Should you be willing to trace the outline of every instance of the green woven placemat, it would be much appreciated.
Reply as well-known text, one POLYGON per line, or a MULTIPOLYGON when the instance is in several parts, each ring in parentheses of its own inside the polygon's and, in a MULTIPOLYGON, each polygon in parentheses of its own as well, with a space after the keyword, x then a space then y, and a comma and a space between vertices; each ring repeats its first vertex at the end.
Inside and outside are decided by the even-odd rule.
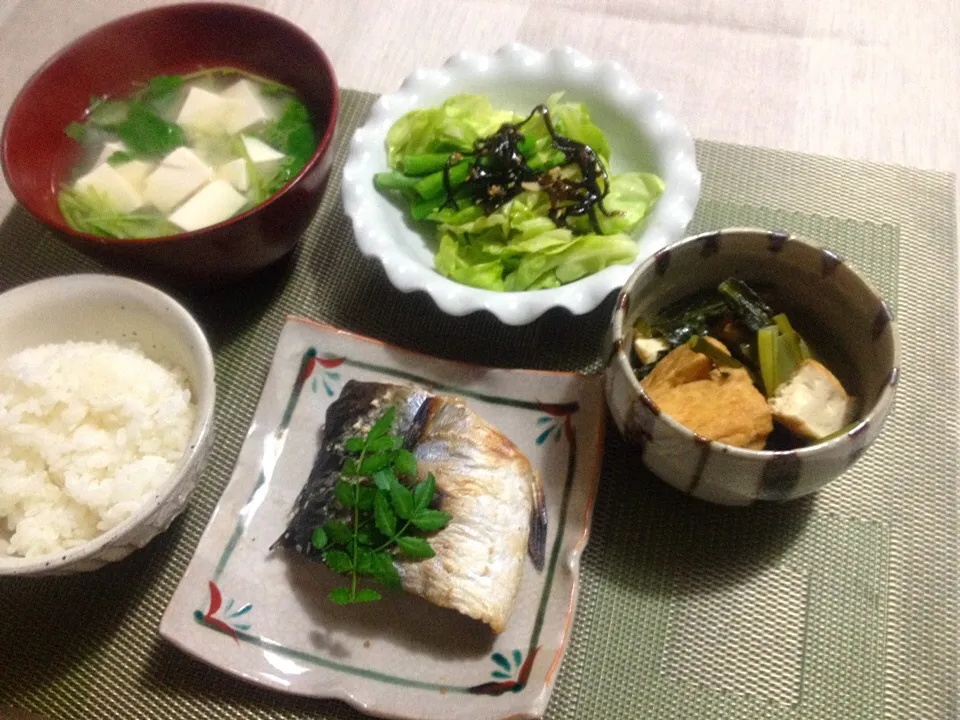
MULTIPOLYGON (((903 371, 898 403, 882 437, 851 472, 814 497, 784 505, 731 510, 691 501, 646 475, 612 430, 608 435, 600 496, 582 570, 582 591, 572 640, 547 714, 553 720, 605 718, 928 719, 957 716, 957 260, 953 177, 940 174, 700 141, 697 145, 705 192, 691 231, 741 224, 791 231, 822 240, 856 262, 890 298, 897 310, 903 345, 903 371)), ((218 445, 188 509, 166 534, 121 563, 75 578, 0 580, 0 705, 22 706, 54 718, 192 719, 197 718, 356 718, 360 715, 339 703, 297 699, 251 687, 191 659, 157 638, 158 620, 227 481, 257 400, 284 317, 291 311, 424 352, 488 365, 592 370, 600 367, 598 354, 613 300, 581 319, 556 310, 523 329, 503 326, 486 316, 448 318, 425 297, 398 293, 379 268, 358 255, 341 209, 338 184, 346 137, 362 120, 374 96, 346 90, 343 99, 337 166, 323 205, 293 261, 240 289, 184 299, 205 325, 215 346, 219 382, 218 445)), ((60 244, 18 207, 0 225, 0 289, 53 274, 97 270, 97 265, 60 244)))

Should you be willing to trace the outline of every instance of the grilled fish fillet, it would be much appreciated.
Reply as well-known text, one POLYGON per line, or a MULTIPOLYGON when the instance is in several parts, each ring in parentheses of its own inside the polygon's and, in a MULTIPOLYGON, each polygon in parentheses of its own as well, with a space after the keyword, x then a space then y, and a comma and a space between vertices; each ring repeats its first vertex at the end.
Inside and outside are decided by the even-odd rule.
POLYGON ((503 632, 511 615, 528 553, 538 571, 543 569, 546 537, 546 512, 540 478, 527 459, 509 439, 466 407, 462 399, 434 394, 412 386, 349 381, 336 401, 328 409, 321 444, 310 475, 295 504, 288 527, 276 544, 319 561, 321 555, 310 542, 313 529, 339 514, 333 491, 343 461, 345 439, 365 433, 390 405, 397 407, 393 433, 404 438, 404 446, 416 455, 421 480, 431 471, 436 479, 434 506, 453 516, 447 526, 428 538, 437 556, 421 561, 398 560, 403 589, 442 607, 449 608, 487 624, 496 632, 503 632))

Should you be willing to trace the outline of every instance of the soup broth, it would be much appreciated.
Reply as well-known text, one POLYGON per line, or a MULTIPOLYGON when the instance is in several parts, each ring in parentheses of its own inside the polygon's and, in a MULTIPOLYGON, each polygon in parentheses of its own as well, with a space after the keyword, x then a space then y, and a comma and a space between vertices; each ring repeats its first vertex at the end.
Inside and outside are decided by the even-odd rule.
POLYGON ((57 198, 67 224, 79 231, 116 238, 146 238, 193 231, 219 223, 258 205, 277 192, 303 169, 317 147, 309 110, 290 88, 234 68, 215 68, 183 76, 156 76, 124 98, 97 98, 90 105, 82 123, 72 123, 65 131, 83 147, 82 157, 57 198))

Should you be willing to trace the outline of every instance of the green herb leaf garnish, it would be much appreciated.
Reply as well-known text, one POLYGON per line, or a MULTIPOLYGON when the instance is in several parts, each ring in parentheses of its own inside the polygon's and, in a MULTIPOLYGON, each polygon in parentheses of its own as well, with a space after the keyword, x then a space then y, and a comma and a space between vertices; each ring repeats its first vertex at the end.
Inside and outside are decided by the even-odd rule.
POLYGON ((358 580, 364 576, 393 591, 401 587, 401 578, 395 562, 397 555, 410 562, 435 557, 435 551, 424 534, 440 530, 452 520, 449 514, 430 507, 436 493, 436 480, 431 473, 423 482, 416 482, 418 472, 416 455, 402 447, 403 439, 391 433, 397 410, 391 407, 377 421, 365 436, 349 438, 344 444, 346 455, 333 494, 347 519, 330 521, 314 530, 311 541, 329 569, 350 578, 349 585, 336 588, 329 595, 330 600, 339 604, 376 601, 382 598, 374 589, 358 587, 358 580))
POLYGON ((350 601, 354 603, 377 601, 383 597, 377 591, 369 588, 362 588, 354 595, 350 601))
POLYGON ((355 490, 354 483, 345 480, 341 480, 336 483, 334 490, 337 501, 346 509, 351 508, 358 504, 355 495, 355 490))
POLYGON ((426 509, 435 494, 435 478, 431 472, 425 481, 418 483, 414 489, 414 514, 419 513, 426 509))
POLYGON ((378 493, 374 501, 375 521, 377 529, 386 537, 392 537, 396 531, 396 524, 397 518, 390 506, 390 503, 382 493, 378 493))
POLYGON ((414 504, 413 497, 408 488, 402 485, 398 480, 391 484, 390 493, 390 497, 393 508, 397 515, 402 519, 409 520, 413 514, 414 504))
POLYGON ((438 510, 427 509, 419 512, 410 520, 418 529, 428 532, 432 532, 444 527, 449 520, 448 514, 438 510))
POLYGON ((398 539, 398 546, 401 552, 411 558, 418 559, 427 559, 435 556, 435 552, 426 540, 418 537, 411 536, 409 537, 402 537, 398 539))
POLYGON ((341 521, 329 521, 322 527, 332 542, 343 545, 351 542, 353 538, 353 534, 349 526, 345 523, 341 521))
POLYGON ((388 493, 391 486, 397 479, 395 474, 391 468, 383 468, 373 473, 372 478, 377 488, 388 493))
POLYGON ((328 544, 328 538, 326 533, 322 527, 314 528, 311 538, 311 542, 314 548, 321 550, 328 544))
POLYGON ((402 474, 410 476, 415 476, 416 472, 417 462, 416 457, 410 452, 406 450, 399 450, 397 454, 396 465, 397 471, 402 474))
POLYGON ((340 550, 329 550, 324 555, 324 561, 331 570, 338 573, 347 573, 353 570, 355 567, 351 556, 345 552, 340 550))
POLYGON ((380 583, 391 590, 399 590, 401 587, 401 579, 398 571, 394 563, 392 554, 386 551, 381 551, 374 554, 375 564, 373 577, 380 583))
POLYGON ((349 588, 345 587, 338 587, 329 594, 329 599, 338 604, 347 604, 353 602, 349 588))

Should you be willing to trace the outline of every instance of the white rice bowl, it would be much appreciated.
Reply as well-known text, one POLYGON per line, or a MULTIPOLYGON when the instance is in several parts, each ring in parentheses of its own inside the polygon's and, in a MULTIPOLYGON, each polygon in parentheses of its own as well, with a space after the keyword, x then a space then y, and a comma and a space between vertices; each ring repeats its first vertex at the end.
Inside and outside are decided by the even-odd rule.
POLYGON ((161 366, 135 348, 104 341, 44 345, 24 350, 0 362, 0 556, 34 557, 72 548, 96 538, 129 518, 174 474, 188 446, 198 412, 182 369, 161 366))

